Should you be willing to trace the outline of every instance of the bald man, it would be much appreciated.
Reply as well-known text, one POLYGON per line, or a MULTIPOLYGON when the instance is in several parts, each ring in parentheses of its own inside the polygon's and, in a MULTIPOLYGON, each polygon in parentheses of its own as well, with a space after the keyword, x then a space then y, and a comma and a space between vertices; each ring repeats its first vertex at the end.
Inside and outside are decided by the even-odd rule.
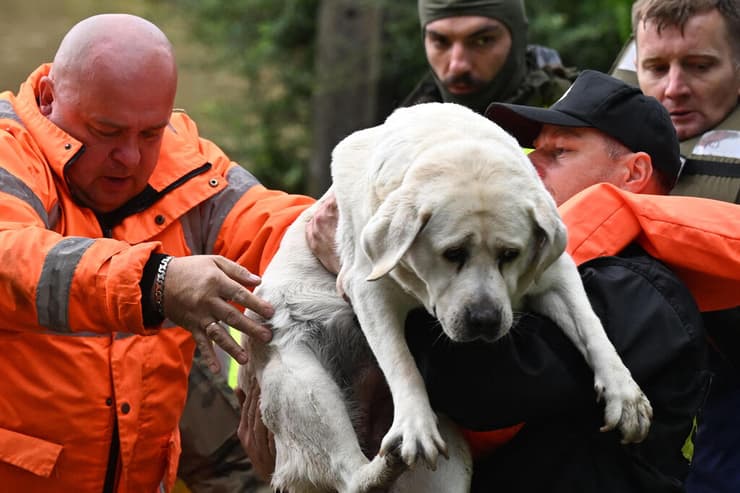
POLYGON ((16 92, 0 93, 0 259, 0 334, 3 350, 0 386, 0 483, 4 491, 75 493, 86 492, 169 491, 174 483, 180 449, 178 425, 187 394, 189 371, 196 346, 211 371, 220 370, 213 342, 242 363, 247 353, 228 335, 228 325, 264 341, 271 333, 242 316, 244 306, 269 318, 273 308, 250 293, 288 225, 313 200, 263 188, 250 173, 229 159, 216 145, 199 137, 195 124, 182 112, 172 112, 177 84, 177 70, 171 44, 159 28, 143 18, 124 14, 104 14, 82 20, 65 35, 52 64, 40 65, 16 92))

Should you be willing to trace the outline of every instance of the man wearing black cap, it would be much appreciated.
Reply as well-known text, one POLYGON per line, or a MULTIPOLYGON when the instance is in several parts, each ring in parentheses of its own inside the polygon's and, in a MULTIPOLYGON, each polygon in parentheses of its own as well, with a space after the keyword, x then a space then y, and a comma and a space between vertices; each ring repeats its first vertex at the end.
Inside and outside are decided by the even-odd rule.
POLYGON ((677 144, 676 133, 666 110, 653 97, 647 97, 638 89, 597 71, 585 70, 576 80, 566 94, 549 109, 499 103, 492 104, 486 111, 487 116, 517 138, 522 147, 535 149, 529 156, 547 187, 559 205, 574 194, 595 183, 606 182, 632 192, 662 194, 668 193, 676 182, 682 165, 677 144))
POLYGON ((523 0, 419 0, 418 7, 426 56, 431 70, 404 101, 402 107, 427 102, 454 102, 468 107, 481 114, 492 101, 500 101, 548 107, 568 88, 575 76, 575 70, 563 67, 558 54, 554 50, 536 45, 527 46, 527 21, 523 0))
MULTIPOLYGON (((687 288, 669 269, 649 255, 635 241, 612 256, 592 255, 579 267, 587 293, 612 342, 654 406, 654 418, 648 438, 638 445, 622 445, 617 434, 598 431, 602 409, 591 387, 591 375, 581 356, 552 322, 530 313, 522 316, 509 337, 492 345, 484 342, 451 345, 443 342, 437 323, 428 314, 415 311, 407 322, 416 326, 406 333, 428 387, 432 406, 468 430, 493 430, 484 434, 466 431, 476 456, 472 491, 546 492, 681 492, 689 463, 683 452, 708 386, 705 356, 706 348, 699 310, 687 288), (519 423, 516 428, 499 429, 519 423)), ((534 148, 530 158, 559 205, 593 184, 608 182, 617 190, 640 193, 667 194, 681 169, 676 135, 667 112, 658 101, 613 78, 597 72, 584 71, 562 99, 549 109, 494 103, 485 114, 515 136, 523 147, 534 148)), ((599 215, 597 202, 579 201, 581 216, 599 215)), ((571 236, 573 223, 566 221, 571 236)), ((585 234, 582 242, 592 241, 585 234)))

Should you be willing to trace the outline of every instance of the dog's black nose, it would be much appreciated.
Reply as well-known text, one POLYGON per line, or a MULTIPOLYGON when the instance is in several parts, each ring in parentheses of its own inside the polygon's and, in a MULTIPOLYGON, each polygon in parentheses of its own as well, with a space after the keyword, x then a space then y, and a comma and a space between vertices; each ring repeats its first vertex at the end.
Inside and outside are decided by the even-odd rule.
POLYGON ((480 302, 469 305, 465 308, 464 316, 465 324, 469 334, 483 335, 498 331, 501 324, 501 311, 492 302, 480 302))

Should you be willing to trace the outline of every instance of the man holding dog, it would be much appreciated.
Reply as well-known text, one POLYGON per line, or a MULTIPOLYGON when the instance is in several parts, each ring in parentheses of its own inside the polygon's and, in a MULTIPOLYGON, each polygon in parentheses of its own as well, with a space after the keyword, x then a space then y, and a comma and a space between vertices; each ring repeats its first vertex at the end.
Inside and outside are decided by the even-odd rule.
POLYGON ((563 94, 575 76, 575 72, 562 66, 559 56, 553 49, 527 44, 527 21, 523 0, 419 0, 418 7, 426 55, 430 71, 400 106, 406 106, 426 102, 455 102, 482 114, 491 101, 501 101, 547 107, 563 94))
POLYGON ((243 364, 247 352, 229 336, 227 325, 265 341, 272 333, 243 315, 243 306, 270 318, 273 308, 249 291, 261 281, 254 273, 263 270, 286 228, 313 199, 268 190, 209 141, 199 137, 194 123, 182 112, 172 112, 178 76, 172 46, 160 29, 142 18, 124 14, 104 14, 81 20, 63 39, 52 62, 36 69, 16 93, 0 94, 0 196, 0 273, 4 295, 0 300, 3 378, 0 385, 0 488, 4 491, 31 493, 170 491, 174 482, 180 450, 178 423, 186 399, 188 375, 196 346, 213 372, 219 369, 213 341, 243 364))
MULTIPOLYGON (((584 286, 613 343, 654 407, 654 419, 647 440, 634 446, 621 446, 618 435, 599 432, 600 407, 590 389, 589 374, 580 356, 549 322, 531 313, 521 319, 510 338, 493 345, 482 343, 455 345, 435 343, 438 334, 427 314, 417 313, 408 332, 425 376, 433 406, 466 428, 482 430, 525 422, 522 428, 508 431, 515 436, 495 452, 483 452, 497 436, 468 433, 477 452, 473 491, 487 491, 493 487, 520 492, 553 491, 680 491, 689 466, 681 451, 692 430, 693 418, 698 414, 709 383, 705 363, 705 345, 699 312, 688 290, 673 273, 650 256, 638 242, 630 242, 613 255, 578 258, 584 286), (424 335, 414 336, 425 323, 430 327, 424 335)), ((584 71, 564 98, 548 109, 493 103, 486 114, 517 138, 522 146, 535 149, 529 157, 562 211, 569 229, 571 254, 577 241, 595 244, 595 237, 590 234, 579 235, 573 225, 597 214, 618 190, 636 194, 666 194, 677 179, 681 167, 676 136, 666 111, 654 98, 647 98, 637 89, 598 72, 584 71), (595 191, 587 187, 603 182, 615 187, 595 191), (587 188, 590 193, 585 197, 577 194, 587 188), (642 125, 633 125, 636 114, 642 125)))

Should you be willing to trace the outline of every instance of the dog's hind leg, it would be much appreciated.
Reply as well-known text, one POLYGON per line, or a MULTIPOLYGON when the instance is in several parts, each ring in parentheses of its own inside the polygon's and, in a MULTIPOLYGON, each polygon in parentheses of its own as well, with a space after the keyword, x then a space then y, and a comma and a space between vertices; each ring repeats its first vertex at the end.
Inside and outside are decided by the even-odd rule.
POLYGON ((272 487, 296 493, 304 492, 347 491, 353 475, 369 462, 361 450, 340 388, 318 359, 310 347, 302 342, 282 348, 268 360, 261 377, 261 410, 264 422, 275 435, 276 466, 272 481, 272 487))

